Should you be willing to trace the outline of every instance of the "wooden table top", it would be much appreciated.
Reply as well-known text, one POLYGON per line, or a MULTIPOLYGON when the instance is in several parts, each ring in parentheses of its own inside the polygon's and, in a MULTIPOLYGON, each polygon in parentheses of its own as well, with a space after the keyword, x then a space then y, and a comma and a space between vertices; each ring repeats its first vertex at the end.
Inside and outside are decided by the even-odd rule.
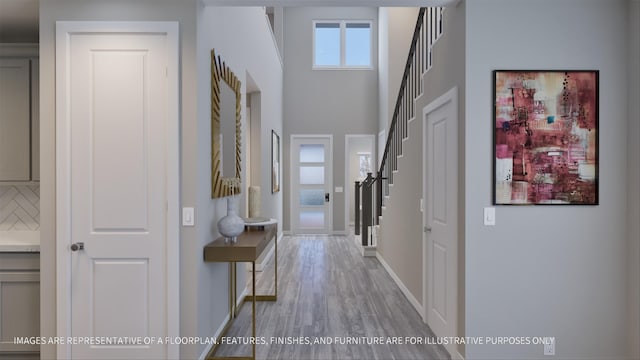
POLYGON ((270 225, 265 225, 263 230, 249 227, 242 233, 238 237, 237 243, 225 243, 224 237, 220 237, 208 244, 204 248, 204 262, 249 262, 256 261, 266 247, 269 242, 277 233, 277 223, 270 225))

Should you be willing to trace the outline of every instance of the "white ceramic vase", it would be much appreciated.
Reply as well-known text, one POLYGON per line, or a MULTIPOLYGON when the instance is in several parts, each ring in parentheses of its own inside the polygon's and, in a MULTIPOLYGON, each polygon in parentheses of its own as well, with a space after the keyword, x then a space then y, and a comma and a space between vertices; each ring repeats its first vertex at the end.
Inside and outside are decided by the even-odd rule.
POLYGON ((241 234, 244 230, 245 223, 243 219, 238 215, 238 196, 229 196, 227 199, 227 215, 222 218, 218 221, 218 230, 221 235, 225 237, 225 242, 229 243, 229 242, 233 243, 237 242, 237 236, 241 234))

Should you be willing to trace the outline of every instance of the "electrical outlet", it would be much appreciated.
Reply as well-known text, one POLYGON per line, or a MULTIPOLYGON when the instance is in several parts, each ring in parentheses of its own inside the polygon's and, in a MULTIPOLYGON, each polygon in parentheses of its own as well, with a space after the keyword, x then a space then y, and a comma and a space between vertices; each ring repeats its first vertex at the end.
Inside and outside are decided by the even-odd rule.
POLYGON ((544 355, 548 356, 552 356, 555 355, 555 337, 546 337, 542 340, 544 340, 544 355))

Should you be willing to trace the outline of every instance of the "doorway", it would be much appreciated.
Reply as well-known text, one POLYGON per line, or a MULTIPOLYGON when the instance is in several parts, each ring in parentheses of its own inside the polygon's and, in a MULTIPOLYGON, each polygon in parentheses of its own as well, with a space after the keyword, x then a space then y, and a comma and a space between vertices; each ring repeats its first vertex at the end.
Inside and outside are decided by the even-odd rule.
POLYGON ((355 212, 360 210, 355 203, 355 181, 363 181, 369 171, 376 177, 376 168, 375 135, 345 135, 345 223, 353 227, 355 219, 355 212))
POLYGON ((333 173, 332 156, 332 135, 291 135, 291 216, 292 229, 294 234, 328 234, 332 232, 333 213, 332 208, 332 180, 333 173))
POLYGON ((179 146, 178 22, 57 22, 56 27, 56 186, 57 290, 58 336, 78 338, 129 338, 129 342, 67 344, 57 348, 57 357, 73 359, 120 358, 179 358, 179 346, 172 344, 148 343, 144 340, 179 336, 179 146))
MULTIPOLYGON (((457 337, 458 255, 458 223, 457 219, 458 165, 458 113, 457 88, 453 88, 423 109, 423 195, 426 205, 426 210, 423 215, 424 234, 423 239, 423 289, 424 319, 438 337, 457 337)), ((452 356, 457 353, 456 344, 449 344, 445 346, 452 356)))

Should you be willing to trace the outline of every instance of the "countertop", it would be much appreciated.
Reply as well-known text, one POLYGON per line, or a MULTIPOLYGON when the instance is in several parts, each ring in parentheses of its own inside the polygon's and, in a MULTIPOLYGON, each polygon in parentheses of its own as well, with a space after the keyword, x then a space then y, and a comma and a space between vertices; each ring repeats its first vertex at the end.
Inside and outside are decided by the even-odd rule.
POLYGON ((40 252, 40 231, 0 231, 0 252, 40 252))

